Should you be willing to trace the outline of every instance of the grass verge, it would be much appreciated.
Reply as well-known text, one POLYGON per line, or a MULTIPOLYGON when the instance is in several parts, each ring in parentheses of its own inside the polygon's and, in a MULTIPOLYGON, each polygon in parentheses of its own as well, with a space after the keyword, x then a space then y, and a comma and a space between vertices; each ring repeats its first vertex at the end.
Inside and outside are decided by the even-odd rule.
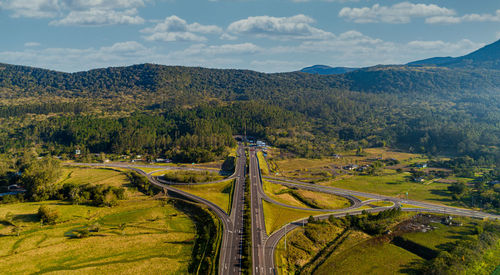
POLYGON ((320 213, 313 211, 297 210, 276 205, 270 203, 262 200, 267 234, 270 235, 276 230, 288 223, 302 218, 306 218, 312 215, 317 215, 320 213))

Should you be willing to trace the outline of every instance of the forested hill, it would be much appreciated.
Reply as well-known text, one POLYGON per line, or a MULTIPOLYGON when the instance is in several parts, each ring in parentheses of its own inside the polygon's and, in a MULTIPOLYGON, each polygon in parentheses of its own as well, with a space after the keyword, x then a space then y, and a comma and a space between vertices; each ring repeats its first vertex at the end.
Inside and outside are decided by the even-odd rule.
POLYGON ((148 93, 160 94, 168 99, 197 95, 198 97, 215 98, 223 100, 271 99, 278 97, 288 97, 295 92, 303 93, 336 89, 377 93, 433 93, 496 90, 500 85, 500 72, 492 70, 476 69, 471 70, 430 67, 390 66, 379 66, 362 69, 340 75, 316 75, 298 72, 273 74, 267 74, 244 70, 226 70, 191 67, 181 67, 147 64, 101 69, 75 73, 65 73, 23 66, 0 64, 0 89, 2 97, 14 97, 46 94, 75 97, 111 97, 125 93, 129 95, 148 93))
POLYGON ((69 155, 78 148, 87 153, 136 154, 154 156, 164 156, 187 161, 209 161, 224 155, 224 147, 233 144, 232 135, 245 131, 297 155, 308 157, 317 157, 352 148, 385 145, 422 153, 467 155, 500 163, 500 72, 495 70, 450 68, 431 66, 379 66, 361 69, 340 75, 317 75, 299 72, 268 74, 244 70, 227 70, 145 64, 72 73, 65 73, 14 65, 0 64, 0 153, 11 152, 33 146, 44 152, 69 155))

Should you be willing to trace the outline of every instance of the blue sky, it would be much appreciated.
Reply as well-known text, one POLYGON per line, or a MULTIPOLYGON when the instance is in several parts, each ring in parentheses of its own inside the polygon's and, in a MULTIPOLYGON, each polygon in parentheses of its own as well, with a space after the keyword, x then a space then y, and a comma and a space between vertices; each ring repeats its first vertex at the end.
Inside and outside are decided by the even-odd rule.
POLYGON ((420 0, 414 1, 334 0, 0 0, 0 34, 3 38, 0 47, 0 62, 27 65, 69 72, 105 67, 147 63, 224 68, 248 69, 266 72, 294 71, 306 66, 317 64, 358 67, 380 64, 400 64, 419 59, 437 56, 459 56, 500 39, 500 1, 496 0, 420 0))

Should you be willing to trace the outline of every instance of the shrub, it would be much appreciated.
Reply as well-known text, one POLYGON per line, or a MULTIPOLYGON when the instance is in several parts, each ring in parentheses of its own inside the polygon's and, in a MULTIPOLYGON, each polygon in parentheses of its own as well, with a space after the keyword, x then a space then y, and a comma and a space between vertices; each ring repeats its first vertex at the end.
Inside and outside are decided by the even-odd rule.
POLYGON ((84 238, 89 237, 90 233, 89 229, 86 226, 85 228, 79 229, 73 231, 72 238, 84 238))
POLYGON ((42 205, 38 210, 38 215, 40 219, 43 223, 50 224, 55 224, 57 220, 59 217, 59 212, 55 209, 49 208, 48 206, 42 205))

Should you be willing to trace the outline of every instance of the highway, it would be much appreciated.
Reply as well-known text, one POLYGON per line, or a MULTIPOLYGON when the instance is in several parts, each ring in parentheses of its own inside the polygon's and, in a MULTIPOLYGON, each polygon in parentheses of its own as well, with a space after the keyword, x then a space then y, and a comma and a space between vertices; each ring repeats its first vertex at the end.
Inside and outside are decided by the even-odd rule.
POLYGON ((249 170, 251 189, 251 208, 252 230, 252 272, 255 274, 274 274, 273 262, 269 260, 269 257, 266 257, 266 244, 268 237, 266 230, 262 201, 266 196, 262 188, 262 180, 258 161, 255 151, 250 151, 250 161, 249 170))
MULTIPOLYGON (((198 170, 205 171, 210 169, 148 165, 138 165, 118 163, 93 164, 83 163, 67 163, 67 165, 106 167, 114 167, 131 169, 147 177, 150 182, 158 187, 169 191, 205 205, 218 216, 222 223, 224 229, 221 249, 219 259, 219 274, 241 274, 241 260, 243 249, 244 215, 244 194, 246 159, 244 148, 240 143, 237 151, 238 157, 234 174, 228 178, 235 178, 235 184, 230 215, 218 206, 207 200, 176 188, 174 183, 164 182, 138 168, 150 168, 186 170, 198 170)), ((294 221, 274 232, 269 237, 267 234, 262 202, 263 200, 286 207, 303 210, 307 208, 296 207, 277 202, 268 197, 263 190, 262 177, 255 149, 250 149, 249 168, 251 207, 252 270, 253 274, 276 274, 274 259, 275 249, 280 240, 288 232, 307 223, 307 218, 294 221)), ((270 182, 296 188, 338 195, 348 198, 352 203, 350 207, 342 209, 306 209, 318 212, 317 218, 325 219, 332 215, 339 217, 347 214, 356 215, 363 212, 358 208, 375 200, 384 200, 393 202, 393 206, 366 209, 367 212, 377 212, 407 204, 417 206, 413 208, 405 208, 404 211, 427 212, 452 215, 494 219, 500 219, 500 216, 473 210, 440 205, 424 202, 409 200, 369 193, 312 184, 282 178, 264 177, 270 182), (354 196, 361 196, 371 199, 363 202, 354 196)))
POLYGON ((223 233, 227 237, 226 244, 222 242, 222 250, 226 249, 225 256, 226 258, 221 257, 219 261, 220 265, 220 274, 241 274, 241 262, 244 244, 243 240, 244 224, 243 220, 244 216, 244 190, 246 166, 246 158, 244 148, 239 145, 238 152, 238 158, 233 176, 236 180, 233 195, 231 212, 230 213, 229 220, 231 221, 230 228, 223 233))

